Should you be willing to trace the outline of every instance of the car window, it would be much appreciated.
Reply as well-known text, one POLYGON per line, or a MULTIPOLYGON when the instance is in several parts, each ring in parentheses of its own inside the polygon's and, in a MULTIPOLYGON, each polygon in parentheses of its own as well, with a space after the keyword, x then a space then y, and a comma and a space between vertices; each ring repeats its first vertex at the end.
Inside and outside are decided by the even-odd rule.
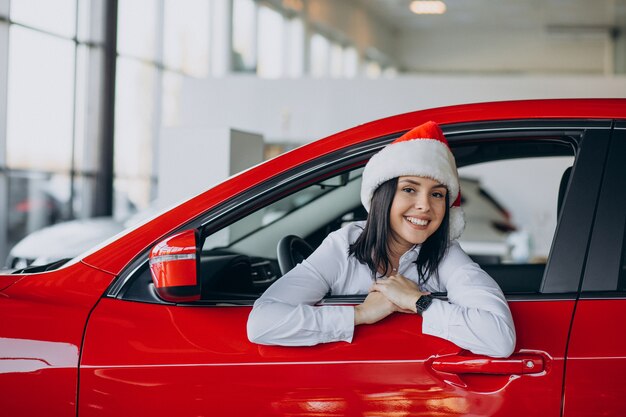
MULTIPOLYGON (((493 141, 458 149, 453 148, 459 168, 462 202, 466 215, 466 229, 459 242, 465 251, 500 284, 505 294, 535 294, 539 293, 558 217, 557 211, 559 191, 564 173, 574 164, 574 149, 571 143, 565 140, 555 145, 554 141, 526 144, 514 141, 493 141)), ((328 234, 351 222, 363 220, 368 216, 359 199, 362 167, 352 168, 320 181, 311 180, 303 187, 285 186, 275 192, 273 200, 224 226, 219 230, 209 229, 202 242, 200 273, 202 284, 202 300, 211 303, 238 300, 245 303, 253 302, 274 282, 282 276, 276 249, 282 239, 293 234, 305 240, 314 250, 328 234)), ((142 277, 126 291, 125 298, 158 301, 147 288, 152 281, 146 265, 136 273, 142 277)))
POLYGON ((460 177, 467 179, 461 183, 463 199, 462 204, 468 220, 466 229, 460 240, 461 246, 483 264, 506 263, 532 263, 546 264, 557 222, 559 189, 562 176, 573 163, 573 156, 546 157, 522 158, 511 160, 502 160, 471 165, 459 168, 460 177))

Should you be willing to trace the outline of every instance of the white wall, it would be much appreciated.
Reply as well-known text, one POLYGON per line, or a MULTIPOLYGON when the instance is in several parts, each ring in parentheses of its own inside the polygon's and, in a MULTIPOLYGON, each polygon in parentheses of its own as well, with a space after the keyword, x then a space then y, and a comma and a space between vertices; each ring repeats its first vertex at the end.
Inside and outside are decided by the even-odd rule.
POLYGON ((509 30, 481 28, 459 32, 432 29, 402 33, 398 54, 401 58, 400 67, 411 71, 430 72, 448 71, 457 73, 466 72, 499 73, 556 73, 607 74, 612 73, 614 64, 614 52, 611 38, 607 32, 571 33, 550 32, 541 26, 534 31, 523 28, 511 28, 509 30))
POLYGON ((393 115, 428 108, 464 103, 520 99, 571 97, 626 97, 626 76, 609 77, 588 75, 572 76, 434 76, 404 77, 389 79, 356 79, 352 80, 324 79, 266 80, 248 76, 231 76, 226 78, 198 80, 188 79, 184 82, 181 109, 181 122, 182 126, 229 127, 262 133, 267 142, 282 142, 305 143, 366 122, 393 115))

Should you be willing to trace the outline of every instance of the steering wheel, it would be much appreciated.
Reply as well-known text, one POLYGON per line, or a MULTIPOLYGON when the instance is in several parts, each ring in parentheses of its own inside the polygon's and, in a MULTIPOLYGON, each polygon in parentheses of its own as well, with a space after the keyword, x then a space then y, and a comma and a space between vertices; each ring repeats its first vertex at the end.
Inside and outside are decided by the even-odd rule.
POLYGON ((282 275, 286 274, 286 273, 313 253, 314 249, 303 239, 295 235, 289 235, 282 238, 277 245, 277 258, 280 269, 282 275))

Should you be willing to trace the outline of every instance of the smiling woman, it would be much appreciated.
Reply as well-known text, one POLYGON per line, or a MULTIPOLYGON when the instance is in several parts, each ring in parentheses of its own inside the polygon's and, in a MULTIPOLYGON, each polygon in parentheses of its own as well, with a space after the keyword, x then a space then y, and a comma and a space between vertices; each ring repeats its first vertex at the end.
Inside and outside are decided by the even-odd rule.
POLYGON ((372 157, 365 167, 361 189, 361 201, 369 213, 366 221, 353 223, 329 235, 312 255, 277 281, 256 301, 248 322, 248 335, 251 341, 262 344, 295 346, 337 341, 353 341, 356 325, 375 323, 395 313, 417 313, 423 316, 422 333, 450 340, 461 347, 476 353, 499 357, 509 356, 515 347, 515 330, 508 305, 498 285, 465 254, 456 241, 464 227, 463 215, 458 206, 460 199, 459 181, 454 158, 439 126, 433 122, 428 122, 410 131, 372 157), (334 295, 351 294, 367 294, 365 300, 357 306, 315 306, 329 292, 334 295), (432 298, 430 292, 448 292, 448 302, 432 298))

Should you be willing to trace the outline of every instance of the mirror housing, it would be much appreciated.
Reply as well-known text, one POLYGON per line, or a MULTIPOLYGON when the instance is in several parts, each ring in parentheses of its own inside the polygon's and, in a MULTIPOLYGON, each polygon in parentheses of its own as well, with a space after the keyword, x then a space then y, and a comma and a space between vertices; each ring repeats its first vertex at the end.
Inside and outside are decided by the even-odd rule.
POLYGON ((199 280, 199 258, 198 235, 196 230, 187 230, 169 237, 155 245, 149 254, 149 265, 155 290, 159 297, 166 301, 174 303, 196 301, 201 298, 201 284, 199 280))

